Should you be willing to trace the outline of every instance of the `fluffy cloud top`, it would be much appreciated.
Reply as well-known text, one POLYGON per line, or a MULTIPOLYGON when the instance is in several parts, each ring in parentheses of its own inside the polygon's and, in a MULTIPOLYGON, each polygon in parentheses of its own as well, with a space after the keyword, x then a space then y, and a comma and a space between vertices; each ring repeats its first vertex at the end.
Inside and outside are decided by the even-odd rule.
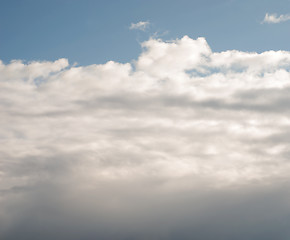
POLYGON ((277 14, 272 14, 266 13, 265 17, 264 18, 263 23, 274 23, 274 24, 282 22, 289 21, 290 19, 290 15, 286 14, 288 15, 283 15, 277 16, 277 14))
POLYGON ((131 30, 135 29, 139 30, 144 31, 149 27, 150 23, 149 21, 141 21, 137 23, 131 23, 130 28, 131 30))
POLYGON ((143 52, 135 62, 123 64, 110 61, 105 64, 85 66, 69 66, 67 60, 61 59, 54 62, 37 62, 25 63, 18 61, 0 65, 0 239, 203 239, 285 239, 290 236, 288 226, 290 209, 288 188, 290 167, 289 160, 290 112, 290 51, 270 51, 259 54, 232 50, 221 52, 213 52, 204 38, 192 39, 186 36, 174 41, 166 42, 159 39, 150 39, 143 43, 143 52))

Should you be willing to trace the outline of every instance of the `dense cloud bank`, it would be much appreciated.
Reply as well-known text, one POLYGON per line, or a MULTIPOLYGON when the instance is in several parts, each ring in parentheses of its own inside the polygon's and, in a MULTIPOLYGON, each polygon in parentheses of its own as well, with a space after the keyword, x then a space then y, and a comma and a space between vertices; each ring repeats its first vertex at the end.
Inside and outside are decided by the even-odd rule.
POLYGON ((258 54, 238 51, 212 52, 204 38, 192 39, 186 36, 170 43, 152 38, 142 44, 143 52, 135 62, 123 64, 111 61, 103 65, 71 66, 65 58, 52 62, 31 62, 13 61, 8 64, 0 63, 0 238, 5 240, 20 239, 193 239, 285 239, 290 237, 289 224, 290 220, 289 165, 290 115, 290 52, 280 51, 269 51, 258 54))

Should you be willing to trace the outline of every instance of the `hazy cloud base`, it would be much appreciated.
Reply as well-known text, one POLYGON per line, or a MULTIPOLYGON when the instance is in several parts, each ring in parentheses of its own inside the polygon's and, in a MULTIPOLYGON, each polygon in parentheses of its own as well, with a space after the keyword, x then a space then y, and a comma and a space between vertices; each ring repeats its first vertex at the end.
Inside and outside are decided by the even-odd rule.
POLYGON ((290 237, 289 223, 290 219, 289 165, 290 115, 289 107, 290 101, 290 52, 280 51, 269 51, 260 54, 236 51, 212 52, 204 38, 192 39, 186 36, 175 41, 167 42, 156 39, 151 39, 143 43, 143 51, 139 58, 132 63, 123 64, 112 62, 104 64, 79 67, 69 65, 65 58, 52 62, 36 62, 26 63, 18 61, 0 65, 0 237, 5 240, 20 239, 225 239, 285 239, 290 237))

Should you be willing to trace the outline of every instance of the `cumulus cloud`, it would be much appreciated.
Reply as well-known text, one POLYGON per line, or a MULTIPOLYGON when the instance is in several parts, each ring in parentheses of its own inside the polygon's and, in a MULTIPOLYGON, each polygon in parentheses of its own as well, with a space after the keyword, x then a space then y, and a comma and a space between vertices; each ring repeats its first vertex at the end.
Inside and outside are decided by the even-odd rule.
POLYGON ((0 238, 5 240, 16 239, 218 239, 284 239, 290 236, 288 225, 289 219, 289 186, 290 86, 290 51, 269 51, 261 53, 235 51, 213 52, 204 38, 192 39, 186 36, 173 41, 150 39, 142 44, 143 50, 138 59, 131 63, 108 62, 104 64, 84 66, 70 66, 65 58, 52 62, 30 62, 14 61, 0 66, 0 238))
POLYGON ((263 23, 272 23, 274 24, 282 22, 289 21, 290 19, 290 15, 286 14, 288 15, 283 15, 283 14, 279 16, 276 15, 278 14, 272 14, 266 13, 265 17, 264 18, 263 23))
POLYGON ((149 27, 150 23, 149 21, 141 21, 137 23, 131 23, 130 28, 131 30, 135 29, 133 30, 139 30, 144 31, 149 27))

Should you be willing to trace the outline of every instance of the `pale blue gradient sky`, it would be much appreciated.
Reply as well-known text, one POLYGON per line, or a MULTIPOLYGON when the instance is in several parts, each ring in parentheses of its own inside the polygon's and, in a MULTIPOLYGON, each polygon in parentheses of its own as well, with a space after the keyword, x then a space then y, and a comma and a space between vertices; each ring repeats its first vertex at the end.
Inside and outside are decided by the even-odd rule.
POLYGON ((139 43, 147 39, 157 31, 164 40, 175 39, 188 34, 191 38, 205 37, 214 51, 220 51, 234 49, 243 51, 290 50, 290 21, 277 24, 260 24, 266 13, 290 14, 290 0, 246 0, 242 1, 232 0, 153 0, 127 0, 121 1, 113 0, 107 1, 99 0, 0 0, 0 59, 6 63, 13 59, 32 60, 53 60, 64 57, 69 59, 70 63, 77 62, 82 65, 101 63, 111 60, 122 62, 128 62, 137 57, 141 51, 139 43), (146 33, 136 30, 129 30, 129 25, 140 21, 150 21, 151 25, 146 33))

